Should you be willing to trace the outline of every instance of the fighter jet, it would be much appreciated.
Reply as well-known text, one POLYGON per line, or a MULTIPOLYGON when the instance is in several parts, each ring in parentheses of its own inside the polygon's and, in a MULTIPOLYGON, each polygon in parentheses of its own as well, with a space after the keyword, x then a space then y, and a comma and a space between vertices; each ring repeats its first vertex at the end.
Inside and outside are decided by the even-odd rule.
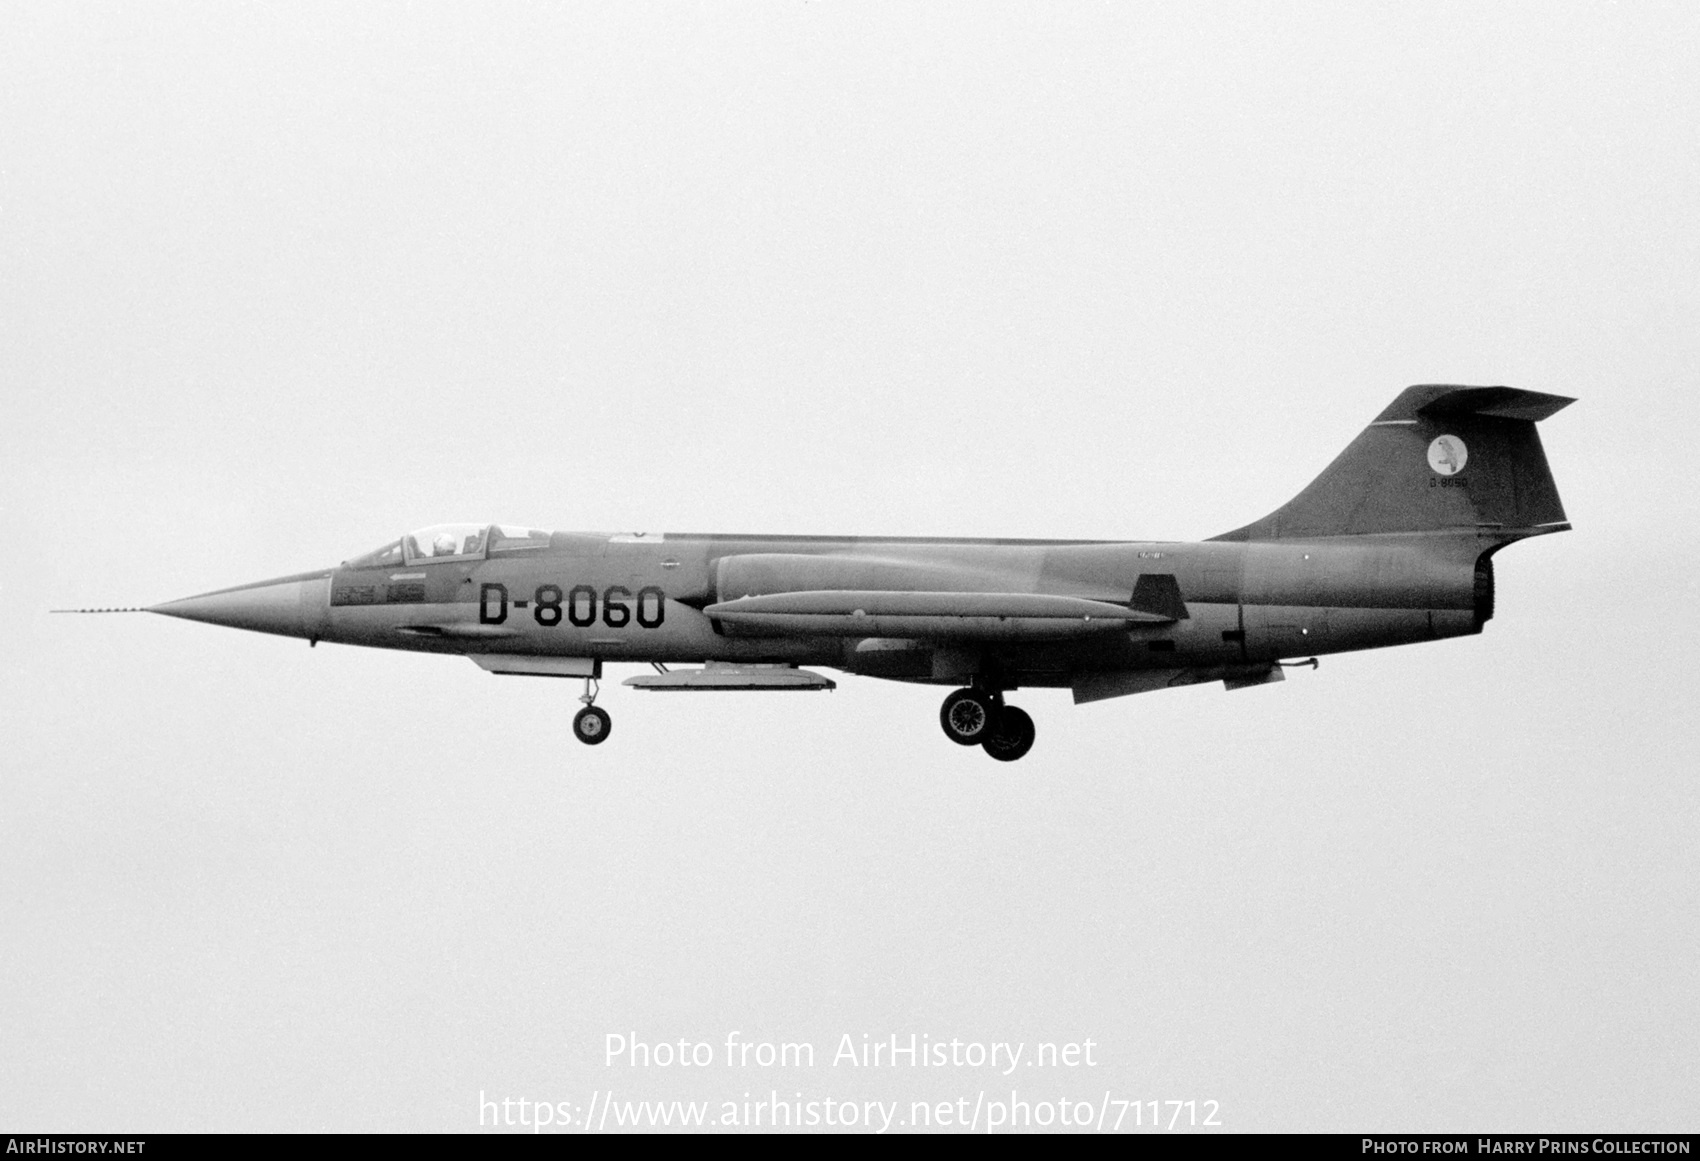
POLYGON ((596 703, 605 664, 639 663, 655 668, 623 684, 651 692, 830 691, 836 683, 808 666, 876 678, 953 687, 939 711, 945 737, 1006 762, 1024 757, 1036 738, 1033 720, 1005 697, 1024 687, 1068 687, 1076 704, 1216 680, 1232 691, 1284 680, 1284 669, 1324 655, 1477 634, 1494 614, 1493 555, 1516 540, 1569 529, 1535 426, 1574 400, 1504 386, 1420 385, 1403 390, 1310 485, 1267 517, 1200 542, 968 539, 562 532, 500 523, 443 524, 421 529, 335 566, 153 605, 147 612, 327 643, 467 656, 488 673, 584 680, 573 733, 592 746, 610 737, 611 716, 596 703))

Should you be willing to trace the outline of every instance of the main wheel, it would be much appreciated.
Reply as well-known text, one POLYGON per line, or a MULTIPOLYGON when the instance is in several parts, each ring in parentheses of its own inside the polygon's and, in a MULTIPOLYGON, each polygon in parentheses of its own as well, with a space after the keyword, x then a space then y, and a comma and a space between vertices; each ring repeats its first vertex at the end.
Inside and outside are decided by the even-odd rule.
POLYGON ((980 744, 990 732, 996 720, 999 706, 992 696, 979 689, 965 688, 955 691, 946 698, 940 712, 941 725, 947 737, 958 744, 966 746, 980 744))
POLYGON ((1009 762, 1020 759, 1031 749, 1036 735, 1036 729, 1032 720, 1026 712, 1015 706, 1003 706, 997 716, 994 728, 981 743, 984 750, 993 758, 1000 761, 1009 762))
POLYGON ((572 725, 573 731, 578 740, 588 745, 596 745, 606 740, 611 730, 611 717, 606 711, 594 706, 586 706, 575 715, 572 725))

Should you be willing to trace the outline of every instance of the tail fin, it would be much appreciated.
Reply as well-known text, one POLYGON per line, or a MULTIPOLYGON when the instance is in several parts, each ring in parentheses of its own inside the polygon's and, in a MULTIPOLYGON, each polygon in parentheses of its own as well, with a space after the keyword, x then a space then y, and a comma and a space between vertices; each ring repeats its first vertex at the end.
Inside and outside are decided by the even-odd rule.
POLYGON ((1535 425, 1575 400, 1512 388, 1421 385, 1407 388, 1299 495, 1265 518, 1213 539, 1239 541, 1411 531, 1452 530, 1529 535, 1569 528, 1535 425))

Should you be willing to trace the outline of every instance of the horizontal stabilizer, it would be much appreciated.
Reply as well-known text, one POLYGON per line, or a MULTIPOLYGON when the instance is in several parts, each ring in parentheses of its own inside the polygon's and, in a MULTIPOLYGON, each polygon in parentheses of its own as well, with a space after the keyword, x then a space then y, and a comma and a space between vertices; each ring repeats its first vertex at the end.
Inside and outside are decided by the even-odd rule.
POLYGON ((644 675, 626 679, 623 684, 635 688, 656 691, 741 691, 830 690, 837 688, 835 682, 817 673, 781 664, 734 664, 710 662, 704 668, 676 670, 652 675, 644 675))
POLYGON ((1471 414, 1536 422, 1546 419, 1576 400, 1572 398, 1502 386, 1487 387, 1461 387, 1448 389, 1417 408, 1417 414, 1440 416, 1471 414))

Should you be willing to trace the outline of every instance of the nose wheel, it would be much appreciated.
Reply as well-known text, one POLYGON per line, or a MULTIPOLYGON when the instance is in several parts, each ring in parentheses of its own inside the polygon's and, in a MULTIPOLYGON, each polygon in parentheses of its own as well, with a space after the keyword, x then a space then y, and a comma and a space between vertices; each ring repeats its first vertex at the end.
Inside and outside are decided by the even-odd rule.
POLYGON ((611 730, 611 717, 607 712, 594 704, 600 686, 593 679, 587 678, 585 684, 585 693, 580 699, 585 705, 573 718, 572 727, 575 737, 581 742, 588 745, 596 745, 606 740, 611 730))

